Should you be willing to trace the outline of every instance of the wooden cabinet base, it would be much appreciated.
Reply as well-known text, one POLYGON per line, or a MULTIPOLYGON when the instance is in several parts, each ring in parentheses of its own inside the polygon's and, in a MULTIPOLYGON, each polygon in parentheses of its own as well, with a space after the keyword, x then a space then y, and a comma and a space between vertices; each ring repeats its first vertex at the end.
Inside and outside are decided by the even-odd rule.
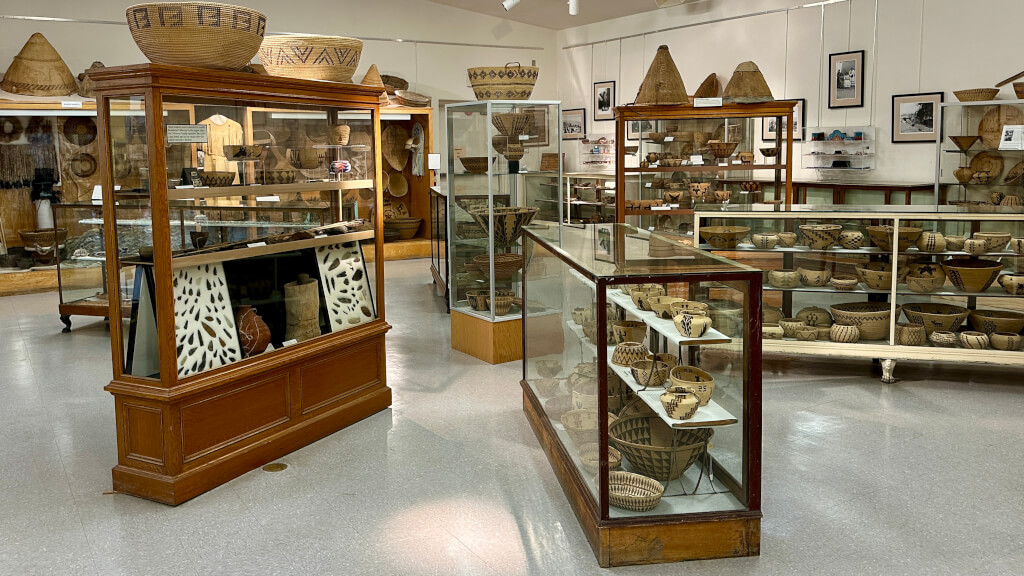
POLYGON ((498 322, 494 322, 452 309, 451 314, 451 336, 452 348, 492 364, 499 364, 522 359, 522 334, 523 324, 521 319, 498 322))
POLYGON ((386 323, 366 328, 353 328, 351 338, 341 333, 334 346, 311 347, 306 353, 268 357, 263 369, 258 364, 234 377, 221 373, 212 375, 207 383, 194 381, 170 390, 114 381, 107 388, 115 397, 119 464, 113 469, 114 490, 174 506, 387 408, 391 403, 391 390, 386 386, 384 366, 386 323))
POLYGON ((696 514, 691 517, 639 517, 627 519, 601 520, 597 505, 565 450, 538 400, 527 384, 522 382, 524 411, 593 549, 601 567, 674 562, 690 560, 753 556, 760 554, 760 511, 696 514))

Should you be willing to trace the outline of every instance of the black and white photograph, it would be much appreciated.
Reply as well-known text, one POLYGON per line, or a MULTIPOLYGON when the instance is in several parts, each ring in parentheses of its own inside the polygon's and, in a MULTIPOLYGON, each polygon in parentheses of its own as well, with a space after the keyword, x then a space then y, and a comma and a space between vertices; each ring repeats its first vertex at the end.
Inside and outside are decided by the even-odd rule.
POLYGON ((938 128, 939 109, 944 97, 942 92, 929 93, 894 95, 892 99, 892 143, 937 142, 938 128))
POLYGON ((627 140, 639 140, 643 134, 647 134, 654 131, 654 126, 652 122, 648 120, 642 120, 638 121, 631 121, 627 123, 627 140))
POLYGON ((594 121, 614 120, 615 94, 615 81, 608 81, 604 82, 599 82, 594 84, 594 121))
POLYGON ((562 140, 581 140, 584 138, 586 129, 586 113, 584 108, 577 109, 568 109, 562 111, 562 140))
POLYGON ((999 150, 1024 150, 1024 125, 1003 125, 1003 134, 999 146, 999 150))
POLYGON ((526 134, 529 138, 523 142, 524 147, 545 147, 549 145, 548 110, 546 106, 524 108, 521 112, 533 115, 533 121, 526 134))
MULTIPOLYGON (((798 104, 794 107, 793 126, 793 141, 802 141, 804 122, 803 118, 806 99, 801 98, 799 99, 786 99, 795 101, 798 104)), ((766 117, 762 119, 762 132, 761 139, 766 142, 774 142, 777 134, 777 117, 766 117)), ((786 119, 783 119, 783 128, 785 128, 786 119)))
POLYGON ((829 61, 829 108, 837 108, 860 107, 864 105, 864 80, 865 76, 864 63, 864 50, 831 54, 829 61))

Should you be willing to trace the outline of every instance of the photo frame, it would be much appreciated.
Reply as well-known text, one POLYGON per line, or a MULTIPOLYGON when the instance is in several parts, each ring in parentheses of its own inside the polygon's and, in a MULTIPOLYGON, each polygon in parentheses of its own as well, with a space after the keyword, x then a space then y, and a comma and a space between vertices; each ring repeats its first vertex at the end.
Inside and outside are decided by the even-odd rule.
POLYGON ((562 140, 580 140, 584 139, 586 131, 586 111, 584 107, 577 109, 568 109, 562 110, 562 124, 561 128, 562 136, 562 140))
POLYGON ((864 80, 865 76, 864 61, 865 50, 830 54, 827 72, 828 92, 828 105, 830 109, 864 107, 864 80))
POLYGON ((593 101, 594 107, 594 121, 605 121, 614 120, 615 97, 615 81, 607 81, 594 83, 594 97, 593 101))
POLYGON ((523 141, 523 147, 547 147, 550 143, 548 112, 548 107, 544 106, 536 107, 525 107, 520 112, 530 114, 533 118, 532 126, 526 133, 529 139, 523 141))
POLYGON ((1024 125, 1003 125, 998 150, 1024 150, 1024 125))
POLYGON ((940 107, 944 97, 944 92, 892 95, 891 143, 920 143, 925 142, 934 143, 938 140, 940 107))
MULTIPOLYGON (((806 99, 801 98, 799 99, 787 99, 787 101, 795 101, 794 113, 793 142, 803 141, 804 121, 804 112, 806 104, 806 99)), ((775 117, 763 117, 762 122, 761 140, 767 142, 773 142, 776 140, 775 117)))
POLYGON ((596 261, 610 262, 615 263, 615 234, 614 225, 610 224, 597 224, 592 227, 594 234, 594 256, 596 261))
POLYGON ((650 133, 654 131, 654 126, 652 121, 648 120, 634 120, 626 123, 627 133, 626 138, 629 140, 637 141, 641 139, 642 134, 646 133, 650 133))

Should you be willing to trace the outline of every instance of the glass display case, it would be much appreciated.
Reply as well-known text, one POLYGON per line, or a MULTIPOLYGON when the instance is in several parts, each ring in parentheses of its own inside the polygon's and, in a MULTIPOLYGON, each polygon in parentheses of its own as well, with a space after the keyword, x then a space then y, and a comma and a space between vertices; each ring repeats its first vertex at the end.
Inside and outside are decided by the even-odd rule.
POLYGON ((613 223, 615 218, 616 198, 615 188, 616 184, 614 173, 598 173, 580 172, 580 173, 565 173, 564 198, 564 206, 563 212, 566 223, 573 224, 600 223, 613 223))
POLYGON ((857 357, 883 360, 883 380, 891 383, 896 360, 956 361, 1019 365, 1024 362, 1018 334, 1024 327, 1024 289, 1017 271, 1024 254, 1024 228, 1017 214, 975 214, 953 206, 929 212, 909 207, 903 211, 867 211, 852 207, 848 211, 830 210, 783 213, 721 212, 696 214, 700 247, 764 269, 764 351, 792 354, 857 357), (984 332, 985 338, 971 338, 976 331, 984 332), (1008 333, 993 338, 992 332, 1008 333))
POLYGON ((447 307, 448 303, 448 267, 447 254, 448 250, 447 219, 447 189, 445 185, 430 187, 431 249, 431 270, 436 290, 444 297, 447 307))
POLYGON ((165 66, 142 65, 104 69, 95 73, 101 144, 107 292, 125 296, 109 300, 111 327, 115 377, 109 386, 118 407, 119 463, 113 472, 116 490, 175 504, 390 404, 390 391, 384 384, 383 258, 364 258, 364 249, 382 255, 378 93, 366 87, 165 66), (191 110, 192 122, 163 113, 167 106, 191 110), (171 444, 152 441, 172 432, 183 439, 171 444), (180 417, 159 416, 172 408, 180 417))
POLYGON ((625 224, 607 224, 526 231, 526 295, 532 300, 536 293, 561 312, 554 323, 526 315, 523 373, 524 409, 548 456, 602 566, 759 554, 761 378, 760 343, 761 272, 625 224), (615 546, 615 541, 648 543, 636 546, 615 546))
POLYGON ((965 206, 980 210, 996 210, 996 206, 1012 209, 1024 206, 1024 136, 1019 128, 1024 122, 1024 100, 992 101, 941 103, 941 135, 937 149, 936 203, 945 195, 946 204, 965 206), (1008 136, 1003 132, 1008 126, 1017 128, 1008 136))
POLYGON ((845 126, 841 127, 815 127, 807 128, 809 139, 804 142, 801 167, 815 170, 819 177, 825 179, 835 179, 862 176, 875 169, 875 130, 873 126, 845 126))
POLYGON ((522 101, 481 101, 448 105, 445 109, 447 144, 449 300, 452 316, 452 347, 488 361, 507 361, 521 358, 521 346, 517 334, 521 334, 522 274, 525 256, 520 237, 525 227, 557 227, 563 215, 558 191, 561 178, 560 104, 556 102, 522 101), (488 333, 488 339, 477 338, 477 331, 488 333), (479 323, 509 325, 497 327, 479 323))
POLYGON ((757 180, 767 178, 773 181, 774 190, 785 190, 786 194, 768 202, 792 204, 792 119, 795 101, 774 101, 760 104, 729 104, 717 107, 667 106, 624 106, 616 108, 616 139, 618 143, 616 221, 627 223, 649 230, 691 232, 693 210, 723 205, 749 205, 763 201, 757 180), (774 118, 777 125, 785 125, 788 129, 778 132, 774 144, 761 144, 758 135, 764 118, 774 118), (639 167, 628 167, 625 161, 628 152, 626 138, 638 141, 639 167))

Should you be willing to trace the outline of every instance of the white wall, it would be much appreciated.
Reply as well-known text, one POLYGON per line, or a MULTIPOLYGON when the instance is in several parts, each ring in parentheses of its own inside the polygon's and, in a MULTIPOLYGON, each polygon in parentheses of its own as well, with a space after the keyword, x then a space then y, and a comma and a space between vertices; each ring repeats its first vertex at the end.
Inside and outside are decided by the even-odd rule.
MULTIPOLYGON (((801 4, 795 0, 708 0, 563 31, 558 34, 559 48, 592 41, 601 43, 559 51, 558 97, 566 108, 586 107, 590 133, 614 133, 614 122, 592 122, 592 82, 616 80, 618 104, 632 103, 658 45, 667 44, 691 94, 709 73, 716 72, 724 86, 738 63, 751 59, 758 64, 776 98, 806 98, 805 126, 876 126, 878 168, 869 177, 875 181, 933 182, 935 170, 935 144, 891 144, 891 99, 894 94, 946 91, 946 102, 954 101, 953 89, 991 86, 1024 68, 1020 55, 1019 23, 1024 17, 1024 3, 1017 0, 859 0, 717 22, 660 33, 649 32, 675 26, 757 13, 801 4), (831 110, 827 106, 826 70, 830 53, 864 49, 866 53, 865 107, 831 110), (615 41, 599 41, 636 34, 640 36, 615 41)), ((797 178, 814 178, 813 171, 795 170, 797 178)), ((999 97, 1014 98, 1012 87, 1006 85, 999 97)))
MULTIPOLYGON (((440 99, 475 99, 466 76, 466 69, 475 66, 501 65, 510 61, 530 62, 536 60, 542 71, 533 96, 538 99, 552 99, 556 93, 555 34, 550 30, 509 21, 422 0, 310 0, 288 3, 265 0, 243 0, 239 3, 261 11, 268 16, 268 30, 274 32, 300 32, 374 38, 403 38, 405 42, 366 41, 355 79, 360 80, 370 64, 377 64, 382 73, 398 75, 410 81, 411 89, 431 96, 436 103, 440 99), (541 51, 501 48, 482 48, 424 44, 409 40, 438 41, 524 47, 542 47, 541 51)), ((33 32, 43 32, 76 75, 97 59, 108 66, 147 62, 134 43, 127 26, 6 20, 0 18, 0 72, 5 69, 33 32)), ((86 2, 69 2, 65 0, 4 0, 0 5, 0 15, 43 16, 125 22, 125 7, 132 3, 121 0, 90 0, 86 2)))

